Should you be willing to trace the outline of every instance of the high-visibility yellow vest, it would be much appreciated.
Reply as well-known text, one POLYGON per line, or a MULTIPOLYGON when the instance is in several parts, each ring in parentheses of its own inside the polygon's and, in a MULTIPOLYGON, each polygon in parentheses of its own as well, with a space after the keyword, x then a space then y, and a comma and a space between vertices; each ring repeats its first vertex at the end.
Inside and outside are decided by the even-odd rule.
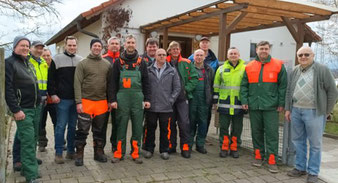
POLYGON ((245 70, 245 63, 246 62, 241 59, 240 59, 237 66, 234 68, 230 63, 228 60, 220 67, 218 69, 215 75, 214 84, 214 99, 218 100, 218 111, 226 113, 232 115, 236 115, 242 108, 240 101, 240 86, 245 70))
POLYGON ((36 75, 38 83, 39 89, 41 91, 46 92, 47 90, 48 72, 48 65, 46 61, 41 57, 40 56, 41 61, 40 63, 35 60, 31 55, 29 55, 29 59, 30 63, 32 63, 36 71, 36 75))

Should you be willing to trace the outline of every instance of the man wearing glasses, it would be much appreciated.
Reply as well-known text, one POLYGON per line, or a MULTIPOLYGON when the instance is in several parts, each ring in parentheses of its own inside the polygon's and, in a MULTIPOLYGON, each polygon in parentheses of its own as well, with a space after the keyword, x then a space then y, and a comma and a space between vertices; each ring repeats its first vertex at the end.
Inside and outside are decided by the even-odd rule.
POLYGON ((284 111, 285 101, 285 93, 287 85, 287 73, 282 61, 276 59, 271 57, 270 54, 271 45, 266 41, 262 41, 257 44, 256 52, 258 56, 246 66, 243 78, 241 84, 240 93, 243 110, 249 109, 251 127, 252 131, 252 139, 254 148, 255 158, 252 165, 260 168, 264 162, 264 156, 268 163, 268 170, 272 173, 278 173, 278 168, 276 163, 278 159, 279 123, 279 112, 284 111))
POLYGON ((161 158, 165 160, 169 159, 169 155, 168 153, 169 149, 170 135, 170 121, 172 120, 173 110, 173 105, 181 90, 179 76, 177 72, 170 64, 166 62, 166 51, 163 49, 158 49, 155 55, 156 61, 148 67, 148 72, 150 87, 150 100, 151 106, 146 112, 146 118, 144 140, 144 149, 143 153, 145 158, 151 158, 153 154, 155 146, 155 133, 157 126, 157 122, 159 119, 160 133, 160 143, 159 150, 161 154, 161 158))
POLYGON ((286 93, 285 117, 287 121, 291 122, 291 133, 292 139, 296 152, 295 167, 287 174, 292 177, 299 177, 308 173, 307 182, 312 183, 318 182, 318 176, 320 168, 322 137, 325 126, 326 117, 333 109, 337 99, 338 94, 334 79, 328 67, 324 65, 314 62, 314 53, 310 47, 302 47, 297 51, 297 56, 299 64, 294 69, 291 75, 286 93), (307 159, 307 139, 309 140, 310 150, 309 159, 307 159))

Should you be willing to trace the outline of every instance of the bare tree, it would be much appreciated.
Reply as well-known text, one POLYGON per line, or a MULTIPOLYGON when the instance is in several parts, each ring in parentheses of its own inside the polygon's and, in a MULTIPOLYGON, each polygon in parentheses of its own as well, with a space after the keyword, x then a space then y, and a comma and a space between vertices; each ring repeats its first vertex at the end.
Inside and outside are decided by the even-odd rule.
POLYGON ((55 7, 56 4, 62 3, 62 0, 0 0, 0 18, 4 19, 9 21, 1 24, 0 27, 1 31, 0 32, 0 47, 8 48, 8 46, 12 43, 8 41, 3 41, 4 37, 11 33, 15 33, 23 35, 28 35, 33 34, 40 37, 43 33, 41 30, 42 27, 47 27, 59 20, 59 14, 55 7), (25 27, 17 27, 13 26, 9 28, 14 23, 21 23, 25 27), (10 22, 11 19, 15 22, 10 22))
POLYGON ((9 16, 15 16, 19 14, 20 15, 25 18, 35 18, 45 14, 45 13, 52 14, 58 17, 58 13, 54 7, 55 3, 61 3, 61 0, 0 0, 0 8, 1 6, 0 12, 2 15, 9 16))
MULTIPOLYGON (((334 56, 338 57, 338 15, 336 14, 331 16, 331 18, 327 21, 323 21, 312 24, 314 25, 313 27, 318 34, 322 37, 322 42, 318 43, 326 51, 334 56)), ((333 7, 337 7, 338 9, 338 0, 310 0, 313 2, 327 5, 333 7)))

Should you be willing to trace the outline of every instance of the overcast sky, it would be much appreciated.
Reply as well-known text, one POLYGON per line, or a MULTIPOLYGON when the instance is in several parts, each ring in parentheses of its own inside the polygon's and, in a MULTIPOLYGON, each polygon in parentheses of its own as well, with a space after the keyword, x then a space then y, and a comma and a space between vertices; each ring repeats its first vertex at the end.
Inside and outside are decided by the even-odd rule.
MULTIPOLYGON (((59 20, 54 24, 50 26, 46 26, 41 29, 42 32, 47 33, 41 37, 37 37, 33 35, 28 35, 28 39, 36 40, 38 39, 44 42, 48 40, 52 36, 64 27, 73 20, 81 13, 86 11, 96 6, 102 4, 100 3, 104 2, 108 0, 63 0, 63 4, 57 4, 55 7, 58 11, 60 15, 59 20)), ((13 41, 14 37, 20 34, 21 31, 17 32, 13 31, 19 29, 24 30, 25 26, 26 27, 32 26, 38 22, 29 21, 21 22, 19 20, 10 18, 11 17, 5 17, 0 15, 0 19, 1 25, 0 24, 1 31, 0 29, 1 41, 2 43, 9 42, 13 41)))
POLYGON ((62 0, 64 1, 63 4, 60 4, 56 6, 56 7, 59 12, 61 16, 61 23, 60 28, 62 28, 69 23, 74 19, 81 13, 86 11, 94 7, 99 5, 108 0, 62 0))

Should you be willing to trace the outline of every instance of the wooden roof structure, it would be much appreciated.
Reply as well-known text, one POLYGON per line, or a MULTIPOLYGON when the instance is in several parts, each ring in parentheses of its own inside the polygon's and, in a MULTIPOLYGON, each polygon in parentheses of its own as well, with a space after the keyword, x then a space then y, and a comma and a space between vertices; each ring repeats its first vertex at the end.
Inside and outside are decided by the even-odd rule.
POLYGON ((219 60, 225 60, 225 51, 228 47, 230 43, 230 34, 233 33, 249 31, 284 26, 286 26, 297 43, 297 49, 303 44, 306 31, 306 27, 305 23, 324 20, 328 20, 332 15, 338 13, 338 9, 318 4, 297 0, 220 0, 210 4, 200 7, 178 15, 154 22, 140 27, 142 32, 148 34, 153 31, 163 31, 163 42, 167 41, 167 36, 168 32, 173 33, 179 33, 208 36, 219 36, 219 60))

